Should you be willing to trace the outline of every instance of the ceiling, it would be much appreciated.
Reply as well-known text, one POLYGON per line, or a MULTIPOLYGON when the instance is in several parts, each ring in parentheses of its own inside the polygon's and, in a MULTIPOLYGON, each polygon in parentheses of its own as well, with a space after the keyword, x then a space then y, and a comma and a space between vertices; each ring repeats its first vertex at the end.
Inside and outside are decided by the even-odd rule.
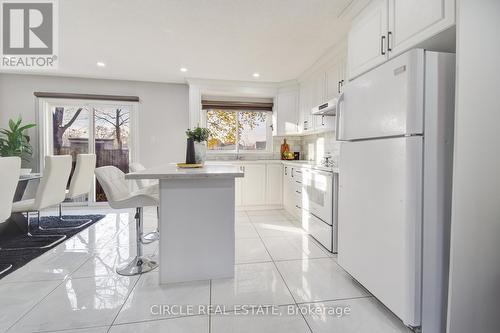
POLYGON ((59 2, 60 52, 58 69, 50 74, 103 78, 166 82, 185 82, 185 78, 195 78, 252 81, 280 82, 296 78, 333 45, 340 41, 347 33, 348 21, 337 18, 352 0, 72 0, 59 2), (104 62, 106 67, 97 67, 96 62, 104 62), (251 75, 256 72, 261 73, 258 79, 251 75), (181 66, 189 70, 184 73, 180 71, 181 66))

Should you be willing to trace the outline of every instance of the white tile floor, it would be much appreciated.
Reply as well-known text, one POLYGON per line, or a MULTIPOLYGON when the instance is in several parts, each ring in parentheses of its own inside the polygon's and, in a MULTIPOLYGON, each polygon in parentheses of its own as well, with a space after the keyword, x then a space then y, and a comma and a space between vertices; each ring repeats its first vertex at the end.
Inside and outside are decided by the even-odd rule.
MULTIPOLYGON (((296 226, 284 211, 239 211, 236 215, 236 261, 235 278, 164 285, 158 285, 158 272, 154 271, 137 277, 124 277, 116 274, 115 268, 135 254, 135 231, 131 212, 105 210, 106 215, 104 219, 28 264, 0 281, 0 332, 75 332, 84 333, 125 332, 274 332, 340 332, 345 333, 384 332, 409 332, 397 318, 372 297, 336 263, 336 256, 328 252, 296 226), (182 312, 172 310, 168 313, 157 314, 162 305, 180 305, 182 312), (194 311, 186 312, 189 305, 194 306, 194 311), (265 306, 251 309, 245 306, 265 306)), ((145 230, 153 230, 156 226, 156 212, 152 209, 145 212, 145 230)), ((157 253, 157 243, 145 246, 145 253, 152 255, 157 253)))

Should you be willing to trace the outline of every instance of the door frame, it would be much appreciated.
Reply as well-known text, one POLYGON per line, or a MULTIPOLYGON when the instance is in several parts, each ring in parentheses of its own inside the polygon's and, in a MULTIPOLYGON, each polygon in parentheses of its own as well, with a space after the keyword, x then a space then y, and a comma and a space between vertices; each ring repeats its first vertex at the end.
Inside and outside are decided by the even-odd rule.
MULTIPOLYGON (((129 163, 133 163, 138 161, 139 151, 139 119, 138 114, 139 102, 98 100, 76 99, 50 98, 36 97, 36 117, 38 144, 38 169, 41 174, 45 166, 45 156, 53 155, 53 141, 52 132, 47 130, 52 128, 51 107, 56 104, 65 105, 76 105, 88 107, 89 115, 89 146, 88 153, 95 153, 95 134, 94 136, 95 121, 93 115, 93 107, 97 105, 102 106, 114 106, 119 105, 128 107, 130 114, 130 124, 129 141, 128 145, 130 149, 129 163)), ((96 181, 94 176, 94 182, 90 193, 87 202, 73 202, 63 203, 64 206, 98 206, 107 205, 107 202, 96 202, 95 197, 96 181)))

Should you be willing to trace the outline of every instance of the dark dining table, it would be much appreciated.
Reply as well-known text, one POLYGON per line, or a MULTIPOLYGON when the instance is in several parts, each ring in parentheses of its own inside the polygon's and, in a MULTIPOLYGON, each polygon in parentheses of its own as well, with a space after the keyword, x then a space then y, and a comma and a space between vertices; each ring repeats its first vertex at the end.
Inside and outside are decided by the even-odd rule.
MULTIPOLYGON (((0 223, 0 233, 3 235, 15 235, 24 234, 28 232, 28 220, 26 216, 22 213, 12 213, 9 219, 4 223, 0 223)), ((33 174, 23 175, 20 176, 13 200, 15 202, 22 200, 27 187, 30 181, 38 180, 41 178, 41 174, 37 173, 31 173, 33 174)))

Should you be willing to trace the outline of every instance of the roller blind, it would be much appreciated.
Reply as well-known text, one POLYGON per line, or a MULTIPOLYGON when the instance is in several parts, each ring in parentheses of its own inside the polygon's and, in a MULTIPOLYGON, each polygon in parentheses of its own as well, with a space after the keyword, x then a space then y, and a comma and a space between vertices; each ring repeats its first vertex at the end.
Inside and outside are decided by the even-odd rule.
POLYGON ((226 101, 206 100, 202 100, 202 109, 205 110, 211 109, 232 110, 257 111, 273 111, 273 102, 262 102, 240 101, 226 101))

